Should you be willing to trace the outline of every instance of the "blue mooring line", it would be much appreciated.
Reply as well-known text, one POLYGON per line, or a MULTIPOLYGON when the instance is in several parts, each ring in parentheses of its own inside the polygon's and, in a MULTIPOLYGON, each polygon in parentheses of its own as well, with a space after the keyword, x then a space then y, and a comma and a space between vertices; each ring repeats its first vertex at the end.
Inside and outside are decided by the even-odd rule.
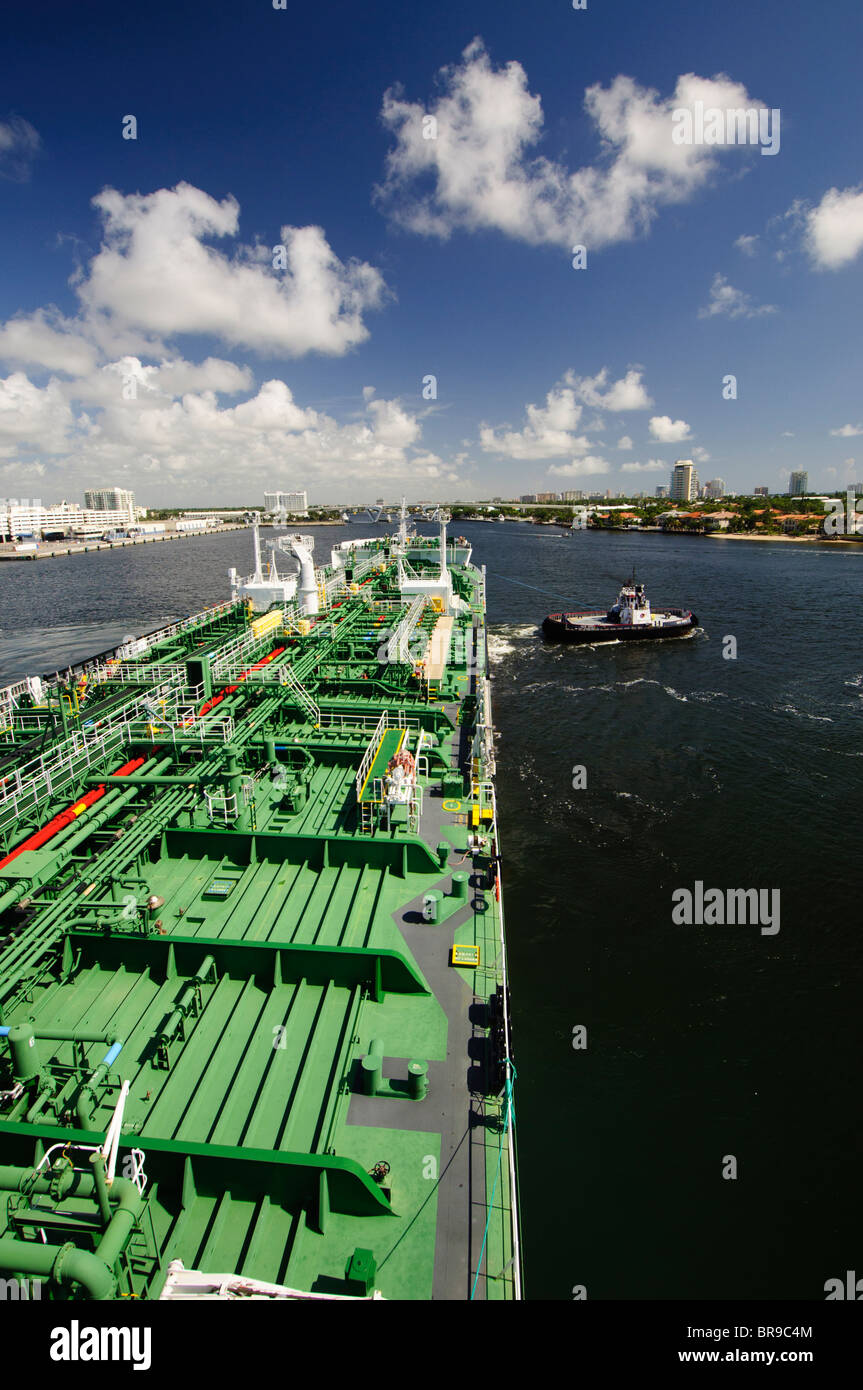
POLYGON ((573 602, 569 599, 567 599, 553 591, 549 591, 543 588, 510 578, 509 576, 498 575, 487 571, 493 578, 502 579, 508 582, 532 589, 558 599, 567 604, 573 602))

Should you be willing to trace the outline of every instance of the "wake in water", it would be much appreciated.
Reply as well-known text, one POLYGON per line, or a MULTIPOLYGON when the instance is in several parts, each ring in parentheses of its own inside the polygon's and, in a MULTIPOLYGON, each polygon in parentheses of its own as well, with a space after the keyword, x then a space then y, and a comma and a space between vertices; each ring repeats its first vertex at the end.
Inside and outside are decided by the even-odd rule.
POLYGON ((534 641, 540 629, 533 625, 495 625, 489 629, 487 644, 488 657, 492 663, 500 662, 506 657, 514 654, 517 650, 516 643, 524 643, 529 640, 534 641))

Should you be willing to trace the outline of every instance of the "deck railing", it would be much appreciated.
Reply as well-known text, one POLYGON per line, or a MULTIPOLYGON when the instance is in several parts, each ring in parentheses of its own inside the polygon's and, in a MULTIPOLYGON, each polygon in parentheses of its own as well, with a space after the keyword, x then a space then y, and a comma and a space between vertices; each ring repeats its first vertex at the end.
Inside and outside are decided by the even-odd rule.
POLYGON ((385 660, 389 663, 408 663, 410 659, 410 639, 422 616, 426 601, 424 594, 418 594, 412 601, 394 630, 385 648, 385 660))
POLYGON ((381 713, 363 757, 355 780, 356 796, 358 802, 382 738, 384 733, 388 727, 388 710, 381 713))

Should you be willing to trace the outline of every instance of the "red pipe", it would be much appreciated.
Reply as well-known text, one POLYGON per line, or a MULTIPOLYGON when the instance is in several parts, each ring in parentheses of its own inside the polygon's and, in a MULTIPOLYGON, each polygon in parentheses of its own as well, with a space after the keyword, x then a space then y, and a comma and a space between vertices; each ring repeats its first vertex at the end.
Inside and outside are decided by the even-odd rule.
POLYGON ((239 680, 236 684, 226 687, 222 692, 209 698, 202 706, 198 713, 198 718, 202 717, 222 702, 227 695, 235 692, 247 676, 260 669, 286 650, 285 646, 279 646, 265 657, 243 672, 239 680))
MULTIPOLYGON (((35 832, 0 861, 0 869, 5 867, 23 852, 39 848, 88 809, 106 793, 108 786, 104 783, 85 794, 77 801, 56 815, 40 829, 35 832)), ((125 776, 137 770, 147 759, 143 757, 129 761, 111 775, 111 779, 125 776)))

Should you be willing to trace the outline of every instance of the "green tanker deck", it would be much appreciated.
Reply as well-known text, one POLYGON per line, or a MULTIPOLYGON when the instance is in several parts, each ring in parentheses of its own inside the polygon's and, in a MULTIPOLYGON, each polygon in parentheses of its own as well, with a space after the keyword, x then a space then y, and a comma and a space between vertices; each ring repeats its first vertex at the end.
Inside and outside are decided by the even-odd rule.
POLYGON ((513 1085, 485 627, 484 575, 447 544, 444 526, 438 548, 408 552, 398 539, 316 571, 297 601, 259 608, 244 595, 123 647, 62 679, 21 682, 0 692, 0 1272, 43 1299, 509 1299, 522 1297, 515 1159, 513 1085))

